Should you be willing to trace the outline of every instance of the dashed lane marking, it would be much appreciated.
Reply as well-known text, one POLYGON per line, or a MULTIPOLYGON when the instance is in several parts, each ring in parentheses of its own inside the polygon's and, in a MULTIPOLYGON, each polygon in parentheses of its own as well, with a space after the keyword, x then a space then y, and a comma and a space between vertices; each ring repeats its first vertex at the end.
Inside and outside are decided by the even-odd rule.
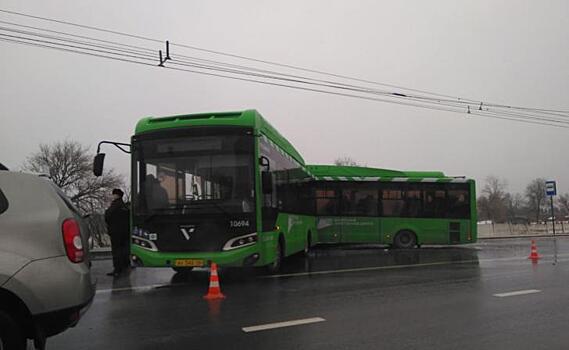
POLYGON ((507 297, 523 295, 538 293, 542 292, 540 291, 542 290, 533 289, 529 289, 527 290, 523 290, 508 292, 493 294, 494 296, 499 297, 507 297))
POLYGON ((310 324, 325 321, 325 319, 320 317, 315 317, 311 318, 302 319, 294 320, 267 324, 245 327, 242 328, 243 332, 247 333, 267 330, 294 326, 310 324))

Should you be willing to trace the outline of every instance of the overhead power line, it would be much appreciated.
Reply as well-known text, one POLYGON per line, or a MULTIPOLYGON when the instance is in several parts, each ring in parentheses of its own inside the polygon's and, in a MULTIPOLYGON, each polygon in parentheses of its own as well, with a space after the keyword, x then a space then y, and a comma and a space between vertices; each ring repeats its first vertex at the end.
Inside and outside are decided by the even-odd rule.
MULTIPOLYGON (((98 57, 108 58, 125 62, 141 64, 154 67, 156 63, 150 63, 151 59, 147 62, 143 62, 130 59, 120 58, 114 57, 100 53, 93 53, 77 50, 78 47, 71 45, 67 45, 67 47, 59 47, 49 46, 44 40, 20 41, 14 38, 8 38, 4 35, 0 36, 0 40, 19 43, 46 48, 57 49, 63 51, 85 54, 98 57)), ((519 119, 500 116, 496 115, 492 112, 487 112, 483 113, 479 112, 473 112, 472 114, 481 116, 507 120, 511 120, 524 122, 532 124, 558 126, 553 124, 530 121, 519 120, 519 119)), ((341 96, 357 98, 374 101, 387 102, 393 102, 382 99, 354 95, 343 93, 339 93, 315 89, 310 89, 302 88, 300 89, 316 92, 327 93, 341 96)), ((216 74, 200 72, 192 70, 169 67, 165 68, 181 71, 217 76, 233 79, 243 80, 253 82, 261 82, 256 80, 231 77, 216 74)), ((456 112, 456 109, 439 107, 420 106, 416 104, 395 102, 395 103, 409 106, 425 108, 437 110, 456 112)), ((270 85, 293 88, 300 88, 298 87, 288 85, 263 82, 270 85)))
MULTIPOLYGON (((196 57, 181 55, 175 53, 165 68, 173 70, 263 84, 374 101, 438 110, 463 113, 467 110, 470 115, 566 128, 569 123, 569 112, 547 109, 537 109, 525 107, 516 107, 480 102, 477 109, 477 104, 454 98, 444 99, 418 94, 407 94, 385 90, 379 90, 368 87, 336 81, 280 72, 196 57)), ((132 63, 156 66, 157 57, 155 49, 108 40, 5 21, 0 22, 9 26, 0 27, 0 40, 7 42, 82 54, 132 63)), ((139 36, 97 28, 102 31, 122 34, 140 39, 139 36)), ((49 20, 57 23, 70 24, 67 22, 42 18, 42 20, 49 20)), ((71 24, 93 30, 90 26, 71 24)), ((144 38, 157 42, 163 43, 156 39, 144 38)))
MULTIPOLYGON (((365 79, 313 69, 261 59, 215 50, 207 49, 196 46, 172 42, 171 45, 198 51, 255 62, 287 68, 302 71, 319 74, 371 84, 399 89, 401 90, 417 92, 434 96, 444 97, 454 99, 460 101, 480 104, 481 100, 462 97, 458 97, 425 90, 417 89, 365 79)), ((113 30, 56 19, 33 15, 15 11, 0 9, 0 11, 8 14, 61 24, 125 37, 157 43, 163 43, 164 40, 113 30)), ((493 107, 522 109, 526 109, 532 111, 548 112, 569 113, 569 110, 561 110, 537 108, 513 106, 488 102, 483 104, 493 107)))
MULTIPOLYGON (((394 103, 392 101, 387 101, 383 99, 372 99, 362 96, 358 96, 347 94, 332 93, 332 94, 343 96, 361 98, 377 101, 394 103)), ((222 75, 200 72, 193 70, 170 68, 173 69, 196 73, 216 76, 227 77, 222 75)), ((106 57, 100 53, 112 54, 112 52, 95 49, 93 49, 97 54, 90 54, 93 56, 106 57)), ((40 47, 53 48, 48 45, 44 45, 51 43, 44 40, 32 39, 37 43, 43 43, 40 47)), ((70 48, 79 49, 85 49, 77 46, 64 44, 66 47, 66 51, 77 52, 70 50, 70 48)), ((425 108, 427 107, 423 106, 411 103, 404 103, 398 102, 398 104, 425 108)), ((147 56, 138 58, 144 58, 147 62, 144 64, 154 66, 154 64, 150 63, 153 59, 147 56)), ((475 112, 471 113, 476 115, 493 116, 492 112, 481 113, 475 112)), ((329 91, 314 89, 305 89, 305 90, 317 92, 330 93, 329 91)), ((444 108, 436 107, 431 109, 453 111, 458 111, 455 109, 444 108)), ((271 83, 270 85, 282 86, 292 88, 299 88, 297 87, 288 85, 271 83)), ((137 63, 143 63, 141 62, 122 58, 121 61, 137 63)), ((249 79, 239 79, 237 80, 242 80, 254 82, 261 82, 261 81, 249 79)), ((122 55, 132 58, 137 58, 137 55, 122 55)), ((515 120, 517 118, 505 118, 503 117, 498 119, 515 120)), ((553 126, 555 125, 540 123, 543 125, 549 125, 553 126)), ((18 39, 13 36, 10 36, 14 39, 18 39)), ((228 78, 237 79, 234 77, 230 77, 228 78)), ((5 38, 7 36, 3 34, 5 38)), ((84 51, 79 53, 85 53, 84 51)))

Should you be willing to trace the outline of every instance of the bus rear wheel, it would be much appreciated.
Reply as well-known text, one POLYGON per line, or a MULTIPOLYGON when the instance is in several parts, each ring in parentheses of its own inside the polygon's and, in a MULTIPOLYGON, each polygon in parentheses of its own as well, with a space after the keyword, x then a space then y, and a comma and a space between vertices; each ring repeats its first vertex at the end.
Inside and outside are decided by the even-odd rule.
POLYGON ((416 236, 413 232, 406 230, 402 231, 400 231, 395 237, 393 243, 395 247, 395 248, 402 249, 409 249, 414 248, 417 244, 417 240, 416 236))

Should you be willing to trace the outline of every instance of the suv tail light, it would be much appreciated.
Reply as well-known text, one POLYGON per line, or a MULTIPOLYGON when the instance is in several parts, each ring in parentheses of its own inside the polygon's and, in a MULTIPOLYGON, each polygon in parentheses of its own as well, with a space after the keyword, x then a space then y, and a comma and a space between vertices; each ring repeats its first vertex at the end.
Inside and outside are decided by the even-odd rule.
POLYGON ((63 238, 67 256, 71 262, 76 263, 81 263, 84 259, 84 253, 82 241, 80 233, 80 228, 78 222, 74 219, 66 219, 62 225, 62 230, 63 238))

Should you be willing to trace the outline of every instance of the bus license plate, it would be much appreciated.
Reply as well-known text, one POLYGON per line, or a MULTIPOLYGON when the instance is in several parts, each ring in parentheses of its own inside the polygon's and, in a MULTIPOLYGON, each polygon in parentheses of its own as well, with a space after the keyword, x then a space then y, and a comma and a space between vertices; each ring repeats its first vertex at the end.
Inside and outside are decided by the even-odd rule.
POLYGON ((177 267, 200 267, 204 266, 204 260, 200 259, 176 259, 174 265, 177 267))

